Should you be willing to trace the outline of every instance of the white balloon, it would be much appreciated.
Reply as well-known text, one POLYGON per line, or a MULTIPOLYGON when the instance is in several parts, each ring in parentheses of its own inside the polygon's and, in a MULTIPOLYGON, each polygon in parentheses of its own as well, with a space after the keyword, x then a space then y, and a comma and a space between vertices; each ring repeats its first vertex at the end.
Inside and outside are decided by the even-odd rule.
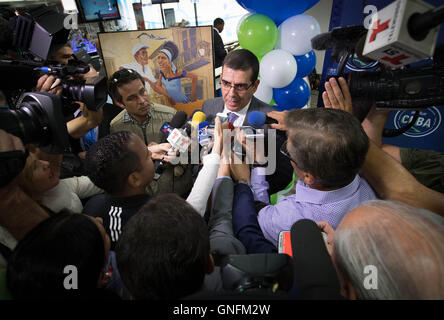
POLYGON ((296 56, 302 55, 312 50, 311 39, 321 33, 320 26, 316 19, 309 15, 303 14, 296 15, 285 20, 280 26, 278 30, 279 37, 278 38, 279 47, 284 50, 288 51, 296 56))
POLYGON ((264 81, 260 81, 259 85, 254 95, 256 98, 268 104, 270 103, 273 97, 273 88, 267 85, 264 81))
POLYGON ((273 88, 281 88, 286 86, 292 82, 296 75, 297 71, 297 64, 295 59, 291 53, 287 51, 278 49, 268 52, 262 59, 260 65, 260 71, 261 81, 263 81, 269 86, 273 88))

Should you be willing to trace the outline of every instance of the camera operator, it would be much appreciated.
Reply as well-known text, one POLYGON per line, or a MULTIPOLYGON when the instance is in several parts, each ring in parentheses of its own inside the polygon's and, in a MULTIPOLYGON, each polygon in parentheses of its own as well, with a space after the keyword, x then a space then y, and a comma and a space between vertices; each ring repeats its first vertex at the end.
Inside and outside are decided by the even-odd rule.
MULTIPOLYGON (((103 112, 102 108, 96 111, 86 108, 85 104, 79 101, 74 101, 80 106, 74 114, 67 116, 67 120, 66 124, 68 133, 70 137, 70 142, 73 154, 64 154, 62 167, 61 178, 84 175, 83 161, 85 153, 89 147, 98 139, 98 127, 103 119, 103 112)), ((51 75, 44 75, 39 78, 35 89, 39 92, 48 92, 60 96, 62 91, 60 84, 61 80, 51 75)), ((98 74, 91 65, 88 73, 78 76, 85 79, 96 77, 98 74)), ((59 57, 58 51, 71 47, 66 45, 57 51, 54 57, 59 57)), ((59 59, 60 63, 71 60, 70 59, 59 59)))
MULTIPOLYGON (((391 111, 384 110, 377 110, 373 105, 366 118, 362 121, 362 125, 369 138, 378 146, 382 148, 385 152, 404 166, 419 182, 428 187, 439 192, 444 193, 444 153, 437 152, 432 150, 426 150, 407 148, 402 148, 392 145, 382 144, 382 131, 391 111)), ((348 84, 345 79, 341 77, 337 80, 331 77, 325 84, 325 91, 322 96, 326 107, 335 108, 349 109, 353 110, 353 104, 348 84)))

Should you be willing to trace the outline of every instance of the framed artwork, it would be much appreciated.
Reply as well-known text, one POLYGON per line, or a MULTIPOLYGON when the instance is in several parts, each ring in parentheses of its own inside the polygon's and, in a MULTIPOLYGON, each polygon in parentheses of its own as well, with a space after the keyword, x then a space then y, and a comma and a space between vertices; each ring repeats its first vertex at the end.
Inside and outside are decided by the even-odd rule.
POLYGON ((150 97, 151 101, 185 111, 189 116, 195 109, 200 109, 204 100, 214 98, 215 89, 212 38, 212 26, 207 26, 160 29, 103 33, 98 34, 103 56, 107 77, 111 77, 113 73, 121 68, 130 68, 138 72, 145 80, 145 85, 150 97))

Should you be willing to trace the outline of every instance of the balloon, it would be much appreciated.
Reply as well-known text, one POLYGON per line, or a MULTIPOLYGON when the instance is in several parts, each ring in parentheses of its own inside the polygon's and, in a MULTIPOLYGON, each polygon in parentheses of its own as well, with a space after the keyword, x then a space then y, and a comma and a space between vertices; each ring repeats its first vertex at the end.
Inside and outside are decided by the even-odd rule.
POLYGON ((266 15, 269 17, 278 25, 288 18, 293 16, 304 12, 319 2, 319 0, 282 0, 278 1, 258 0, 236 0, 240 5, 247 10, 247 11, 266 15))
POLYGON ((255 97, 264 102, 268 104, 270 104, 271 101, 273 97, 273 89, 264 82, 262 81, 260 81, 259 85, 255 93, 254 94, 255 97))
POLYGON ((239 32, 239 30, 240 26, 245 19, 249 16, 253 14, 252 13, 248 13, 244 15, 239 19, 236 29, 236 34, 240 33, 239 32))
POLYGON ((273 49, 278 37, 277 27, 271 19, 264 15, 258 14, 252 14, 244 19, 239 28, 238 37, 239 44, 244 48, 249 50, 257 56, 262 56, 273 49))
POLYGON ((312 16, 301 14, 292 17, 286 20, 280 25, 279 32, 279 37, 275 47, 291 52, 295 56, 305 55, 304 54, 312 50, 311 41, 312 38, 321 33, 320 25, 312 16))
POLYGON ((293 82, 286 87, 279 89, 273 89, 273 97, 279 107, 285 109, 283 110, 288 110, 296 108, 301 108, 306 105, 309 100, 310 96, 310 89, 308 85, 304 79, 300 78, 295 78, 293 82))
POLYGON ((295 56, 295 59, 297 63, 297 72, 296 77, 302 78, 310 74, 313 70, 316 64, 316 56, 313 50, 305 54, 300 56, 295 56))
POLYGON ((261 61, 260 65, 260 69, 261 81, 263 81, 269 86, 273 88, 281 88, 286 86, 292 82, 297 72, 297 66, 296 61, 293 56, 289 52, 279 49, 271 51, 264 56, 261 61))

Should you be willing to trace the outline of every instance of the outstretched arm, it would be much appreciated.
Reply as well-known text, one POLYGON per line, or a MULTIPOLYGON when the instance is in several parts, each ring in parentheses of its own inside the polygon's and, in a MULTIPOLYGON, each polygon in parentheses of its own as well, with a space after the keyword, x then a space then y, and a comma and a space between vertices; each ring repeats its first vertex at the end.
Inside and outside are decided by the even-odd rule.
MULTIPOLYGON (((376 143, 370 140, 370 147, 364 165, 362 169, 364 176, 382 199, 393 200, 400 201, 416 207, 427 209, 444 216, 444 194, 435 191, 423 185, 416 180, 413 175, 398 162, 382 150, 376 143)), ((352 114, 352 110, 351 97, 348 99, 349 90, 345 79, 339 78, 340 89, 336 81, 333 77, 328 84, 326 81, 326 91, 323 95, 324 103, 326 107, 343 110, 352 114)))

